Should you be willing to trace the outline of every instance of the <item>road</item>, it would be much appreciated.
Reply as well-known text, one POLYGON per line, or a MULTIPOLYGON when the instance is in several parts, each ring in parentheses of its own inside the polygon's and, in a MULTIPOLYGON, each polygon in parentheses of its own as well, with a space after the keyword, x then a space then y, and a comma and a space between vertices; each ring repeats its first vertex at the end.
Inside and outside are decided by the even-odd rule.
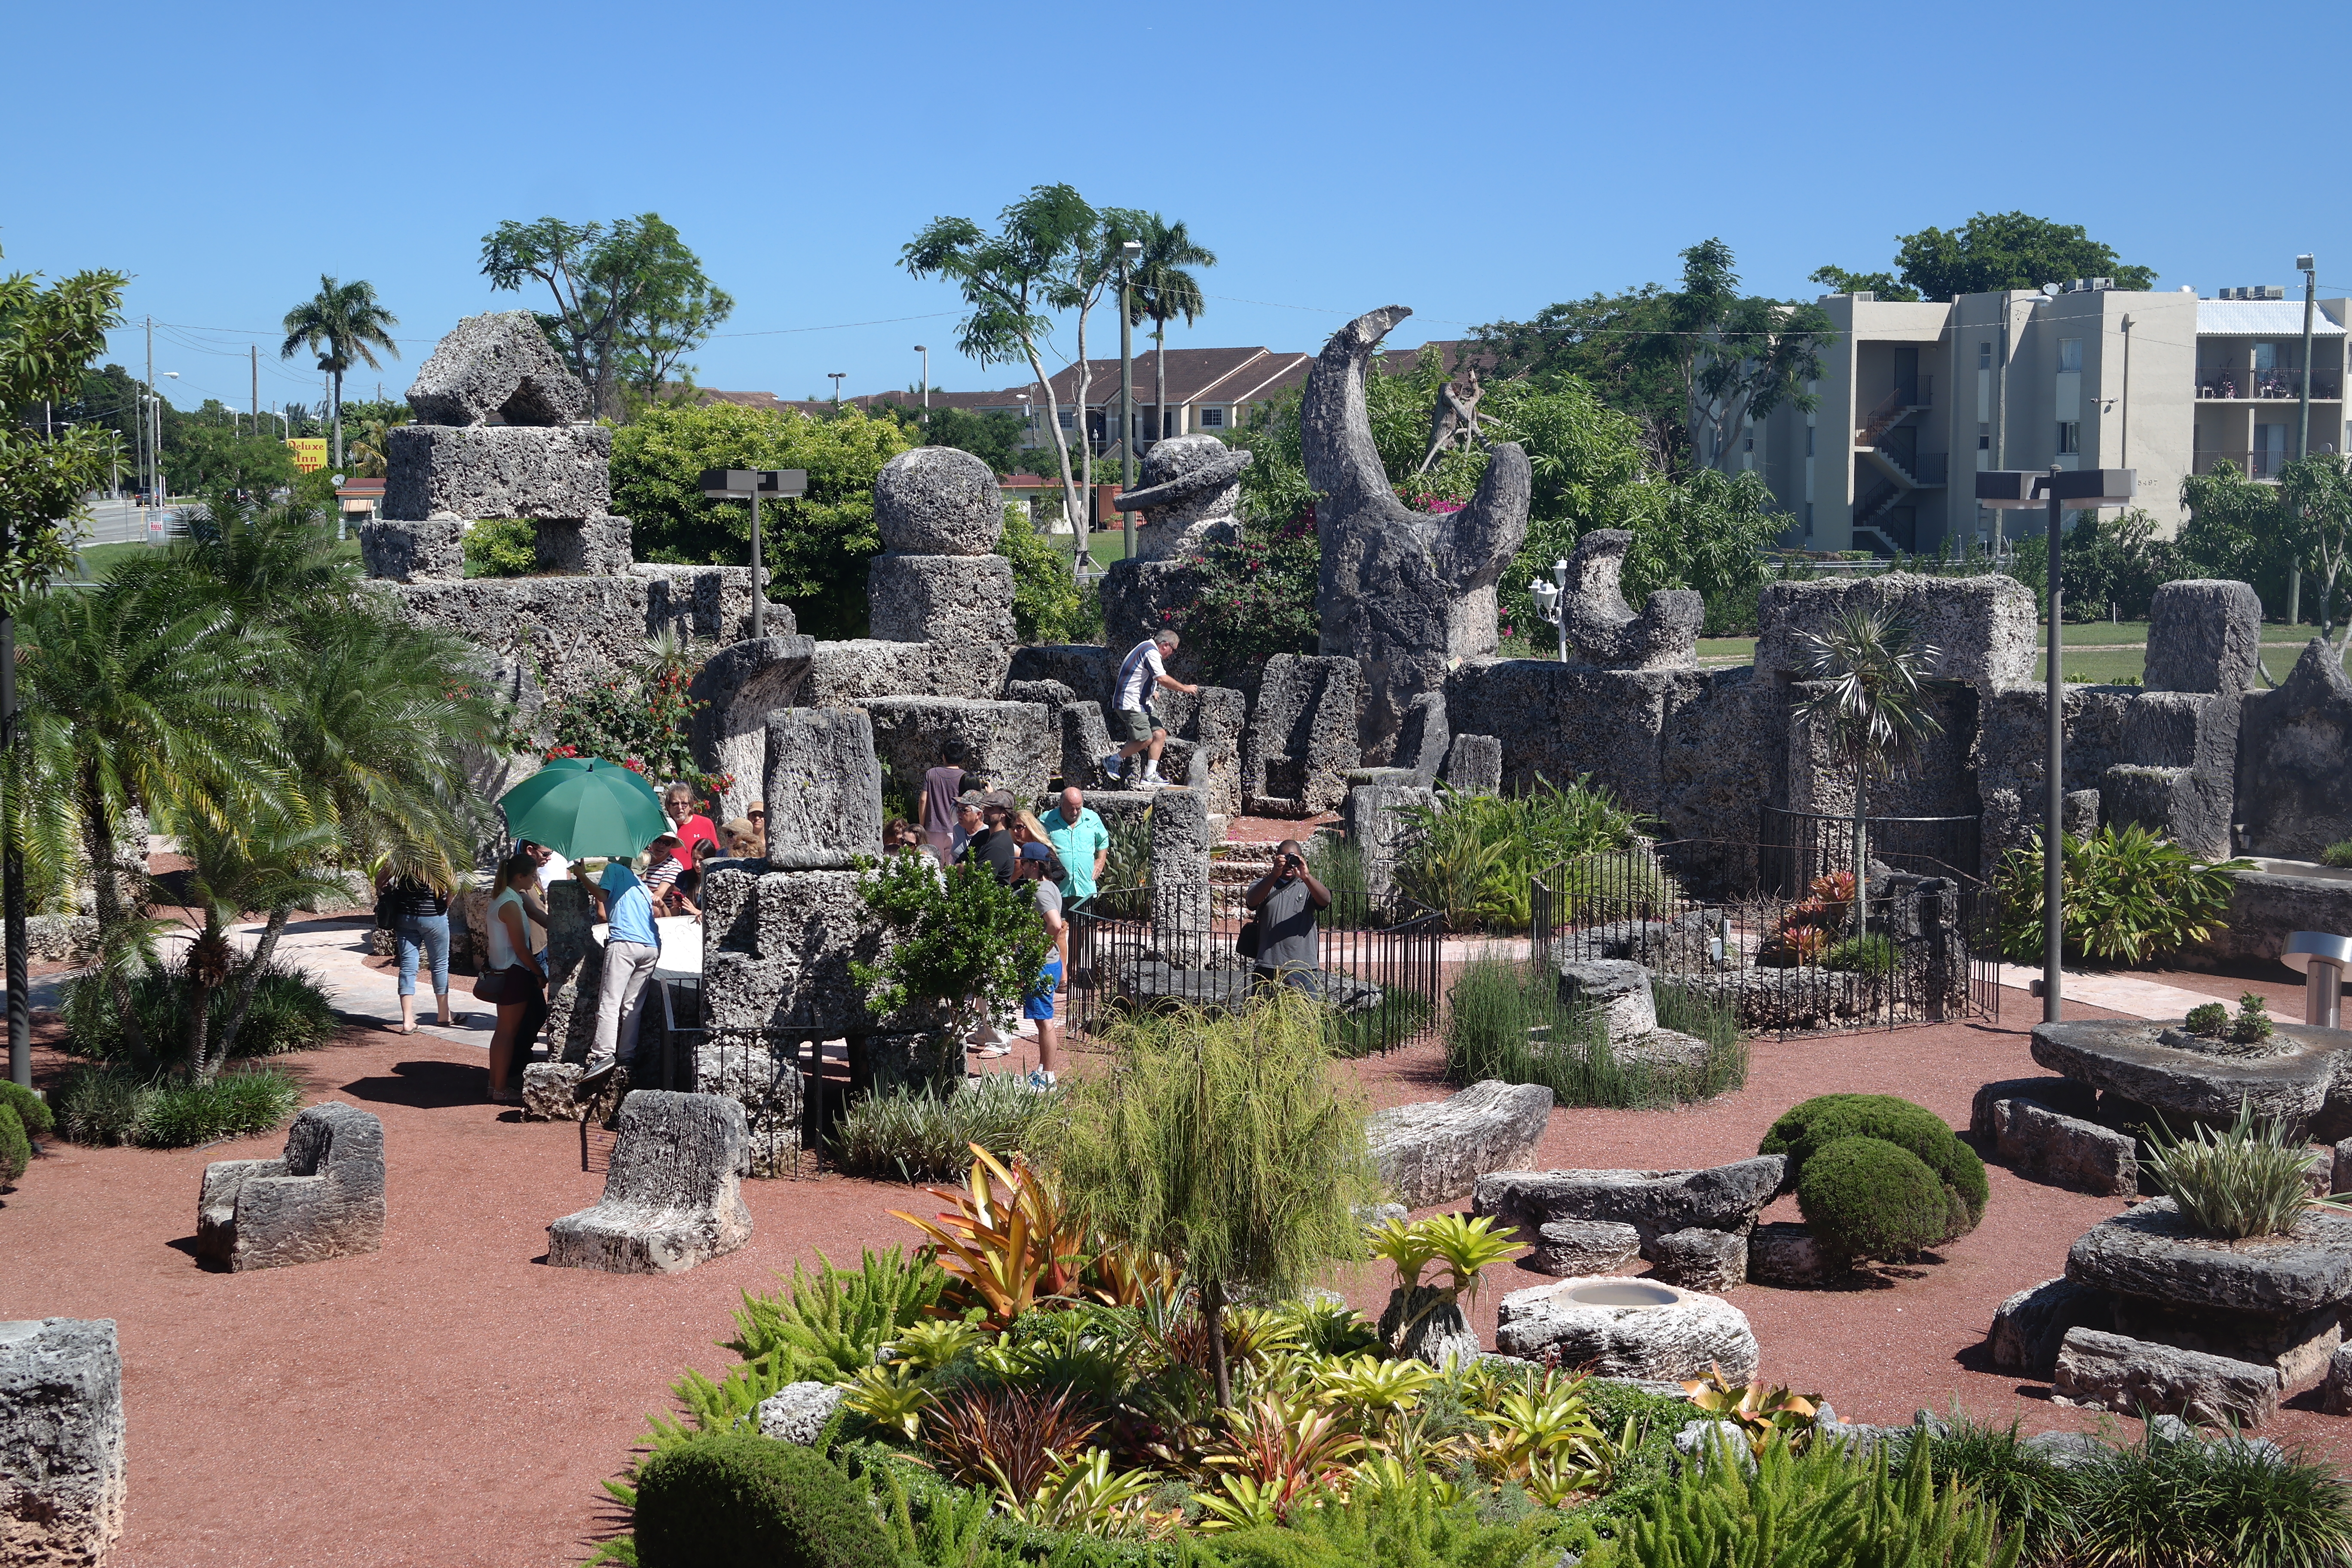
POLYGON ((93 504, 82 542, 88 544, 138 542, 163 536, 161 531, 168 526, 172 512, 163 508, 142 509, 126 500, 104 500, 93 504))

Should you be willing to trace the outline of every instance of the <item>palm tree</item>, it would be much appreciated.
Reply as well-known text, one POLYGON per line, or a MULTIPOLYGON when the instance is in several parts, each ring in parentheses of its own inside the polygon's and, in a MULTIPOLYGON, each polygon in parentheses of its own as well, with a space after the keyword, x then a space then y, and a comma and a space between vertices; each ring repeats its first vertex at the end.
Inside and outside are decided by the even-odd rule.
POLYGON ((303 823, 265 805, 233 828, 193 818, 182 837, 182 850, 191 861, 183 904, 201 911, 204 923, 185 952, 184 973, 187 992, 183 1018, 189 1076, 199 1082, 212 1079, 228 1058, 262 974, 269 963, 285 921, 275 918, 253 953, 239 964, 229 930, 245 910, 316 906, 343 892, 341 883, 319 870, 331 855, 338 837, 331 823, 303 823), (216 1045, 208 1039, 212 996, 234 982, 238 988, 232 1012, 216 1045))
MULTIPOLYGON (((84 592, 28 595, 20 613, 26 813, 69 820, 93 879, 100 940, 111 955, 106 968, 132 1056, 142 1063, 149 1056, 128 993, 128 966, 144 947, 137 908, 126 908, 122 894, 143 887, 143 868, 121 865, 116 825, 127 810, 170 804, 184 826, 226 827, 285 775, 276 723, 284 702, 267 681, 268 668, 283 658, 280 639, 217 605, 191 603, 165 584, 129 576, 84 592)), ((19 825, 28 845, 48 837, 32 823, 19 825)))
POLYGON ((341 285, 332 276, 321 275, 320 293, 288 312, 281 324, 287 335, 281 346, 281 358, 290 358, 306 348, 320 354, 319 366, 332 376, 333 462, 338 472, 342 468, 341 387, 344 372, 357 362, 377 370, 383 368, 372 351, 379 347, 396 358, 399 353, 389 331, 399 321, 378 303, 373 285, 362 279, 341 285))
POLYGON ((1800 713, 1822 726, 1833 758, 1853 769, 1852 841, 1854 891, 1848 924, 1857 934, 1864 928, 1868 882, 1865 794, 1870 778, 1887 779, 1922 741, 1941 731, 1941 725, 1930 710, 1923 670, 1939 656, 1934 646, 1913 643, 1913 628, 1881 611, 1845 608, 1826 631, 1803 634, 1810 679, 1824 685, 1799 703, 1800 713))
POLYGON ((1205 300, 1196 278, 1184 268, 1216 265, 1214 254, 1191 241, 1184 221, 1171 224, 1157 213, 1142 214, 1136 236, 1143 247, 1130 289, 1130 322, 1139 325, 1148 320, 1153 323, 1155 372, 1152 440, 1160 439, 1165 431, 1165 331, 1169 321, 1180 316, 1189 327, 1205 311, 1205 300))

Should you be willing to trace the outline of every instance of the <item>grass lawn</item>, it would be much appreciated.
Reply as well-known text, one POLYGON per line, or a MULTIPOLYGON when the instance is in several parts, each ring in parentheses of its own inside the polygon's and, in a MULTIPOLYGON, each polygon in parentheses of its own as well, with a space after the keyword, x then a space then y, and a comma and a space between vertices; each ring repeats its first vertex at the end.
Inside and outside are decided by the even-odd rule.
MULTIPOLYGON (((94 581, 100 579, 118 562, 161 551, 163 546, 131 542, 89 545, 78 552, 84 580, 94 581)), ((335 552, 339 558, 356 561, 362 557, 360 544, 355 533, 337 545, 335 552)))
MULTIPOLYGON (((1110 564, 1126 557, 1125 542, 1122 531, 1115 527, 1094 530, 1088 536, 1089 552, 1097 565, 1106 568, 1110 564)), ((1066 530, 1059 529, 1046 536, 1055 548, 1066 554, 1072 549, 1072 537, 1066 530)))

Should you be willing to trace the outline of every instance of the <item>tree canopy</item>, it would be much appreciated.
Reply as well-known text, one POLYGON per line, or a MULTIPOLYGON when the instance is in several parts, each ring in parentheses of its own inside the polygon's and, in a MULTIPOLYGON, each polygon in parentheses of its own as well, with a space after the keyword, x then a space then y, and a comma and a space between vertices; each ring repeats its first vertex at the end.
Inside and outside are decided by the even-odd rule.
POLYGON ((635 547, 639 560, 681 563, 749 564, 749 505, 705 500, 698 479, 706 468, 800 468, 809 473, 806 497, 761 505, 764 560, 772 574, 770 597, 791 604, 802 630, 827 638, 865 635, 866 563, 883 547, 874 521, 872 488, 884 463, 913 444, 894 419, 867 417, 852 406, 822 420, 791 412, 715 402, 700 405, 652 407, 615 433, 611 474, 614 510, 633 520, 635 547))
POLYGON ((74 400, 82 389, 85 367, 103 349, 107 331, 121 324, 121 298, 128 279, 113 271, 88 269, 43 289, 37 274, 17 273, 0 279, 0 520, 14 531, 13 547, 0 562, 0 593, 12 595, 71 566, 71 552, 63 527, 80 514, 85 495, 103 483, 119 451, 113 429, 94 421, 44 430, 33 428, 27 417, 38 404, 74 400))
POLYGON ((1966 224, 1950 230, 1931 227, 1896 237, 1898 285, 1887 272, 1854 273, 1832 265, 1819 268, 1811 279, 1838 293, 1869 289, 1884 300, 1948 300, 1956 294, 2038 289, 2047 283, 2093 277, 2112 278, 2119 289, 2151 289, 2158 275, 2152 268, 2124 263, 2112 247, 2090 238, 2083 226, 2061 224, 2018 211, 1997 214, 1977 213, 1966 224))
POLYGON ((712 284, 674 226, 649 211, 635 217, 575 224, 549 216, 529 225, 508 219, 482 239, 481 269, 496 289, 521 290, 527 279, 544 284, 556 309, 551 312, 533 311, 549 339, 590 392, 593 408, 600 414, 619 414, 625 387, 639 404, 659 399, 667 384, 691 374, 684 360, 732 311, 733 299, 712 284))

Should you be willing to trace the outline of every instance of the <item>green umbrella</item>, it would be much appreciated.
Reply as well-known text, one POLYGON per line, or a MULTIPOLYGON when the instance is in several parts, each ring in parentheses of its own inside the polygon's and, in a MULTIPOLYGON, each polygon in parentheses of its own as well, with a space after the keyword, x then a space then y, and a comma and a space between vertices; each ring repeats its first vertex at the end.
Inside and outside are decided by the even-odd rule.
POLYGON ((562 765, 550 765, 508 792, 499 802, 512 837, 539 843, 569 858, 633 857, 669 826, 653 785, 637 772, 601 759, 557 759, 562 765))

